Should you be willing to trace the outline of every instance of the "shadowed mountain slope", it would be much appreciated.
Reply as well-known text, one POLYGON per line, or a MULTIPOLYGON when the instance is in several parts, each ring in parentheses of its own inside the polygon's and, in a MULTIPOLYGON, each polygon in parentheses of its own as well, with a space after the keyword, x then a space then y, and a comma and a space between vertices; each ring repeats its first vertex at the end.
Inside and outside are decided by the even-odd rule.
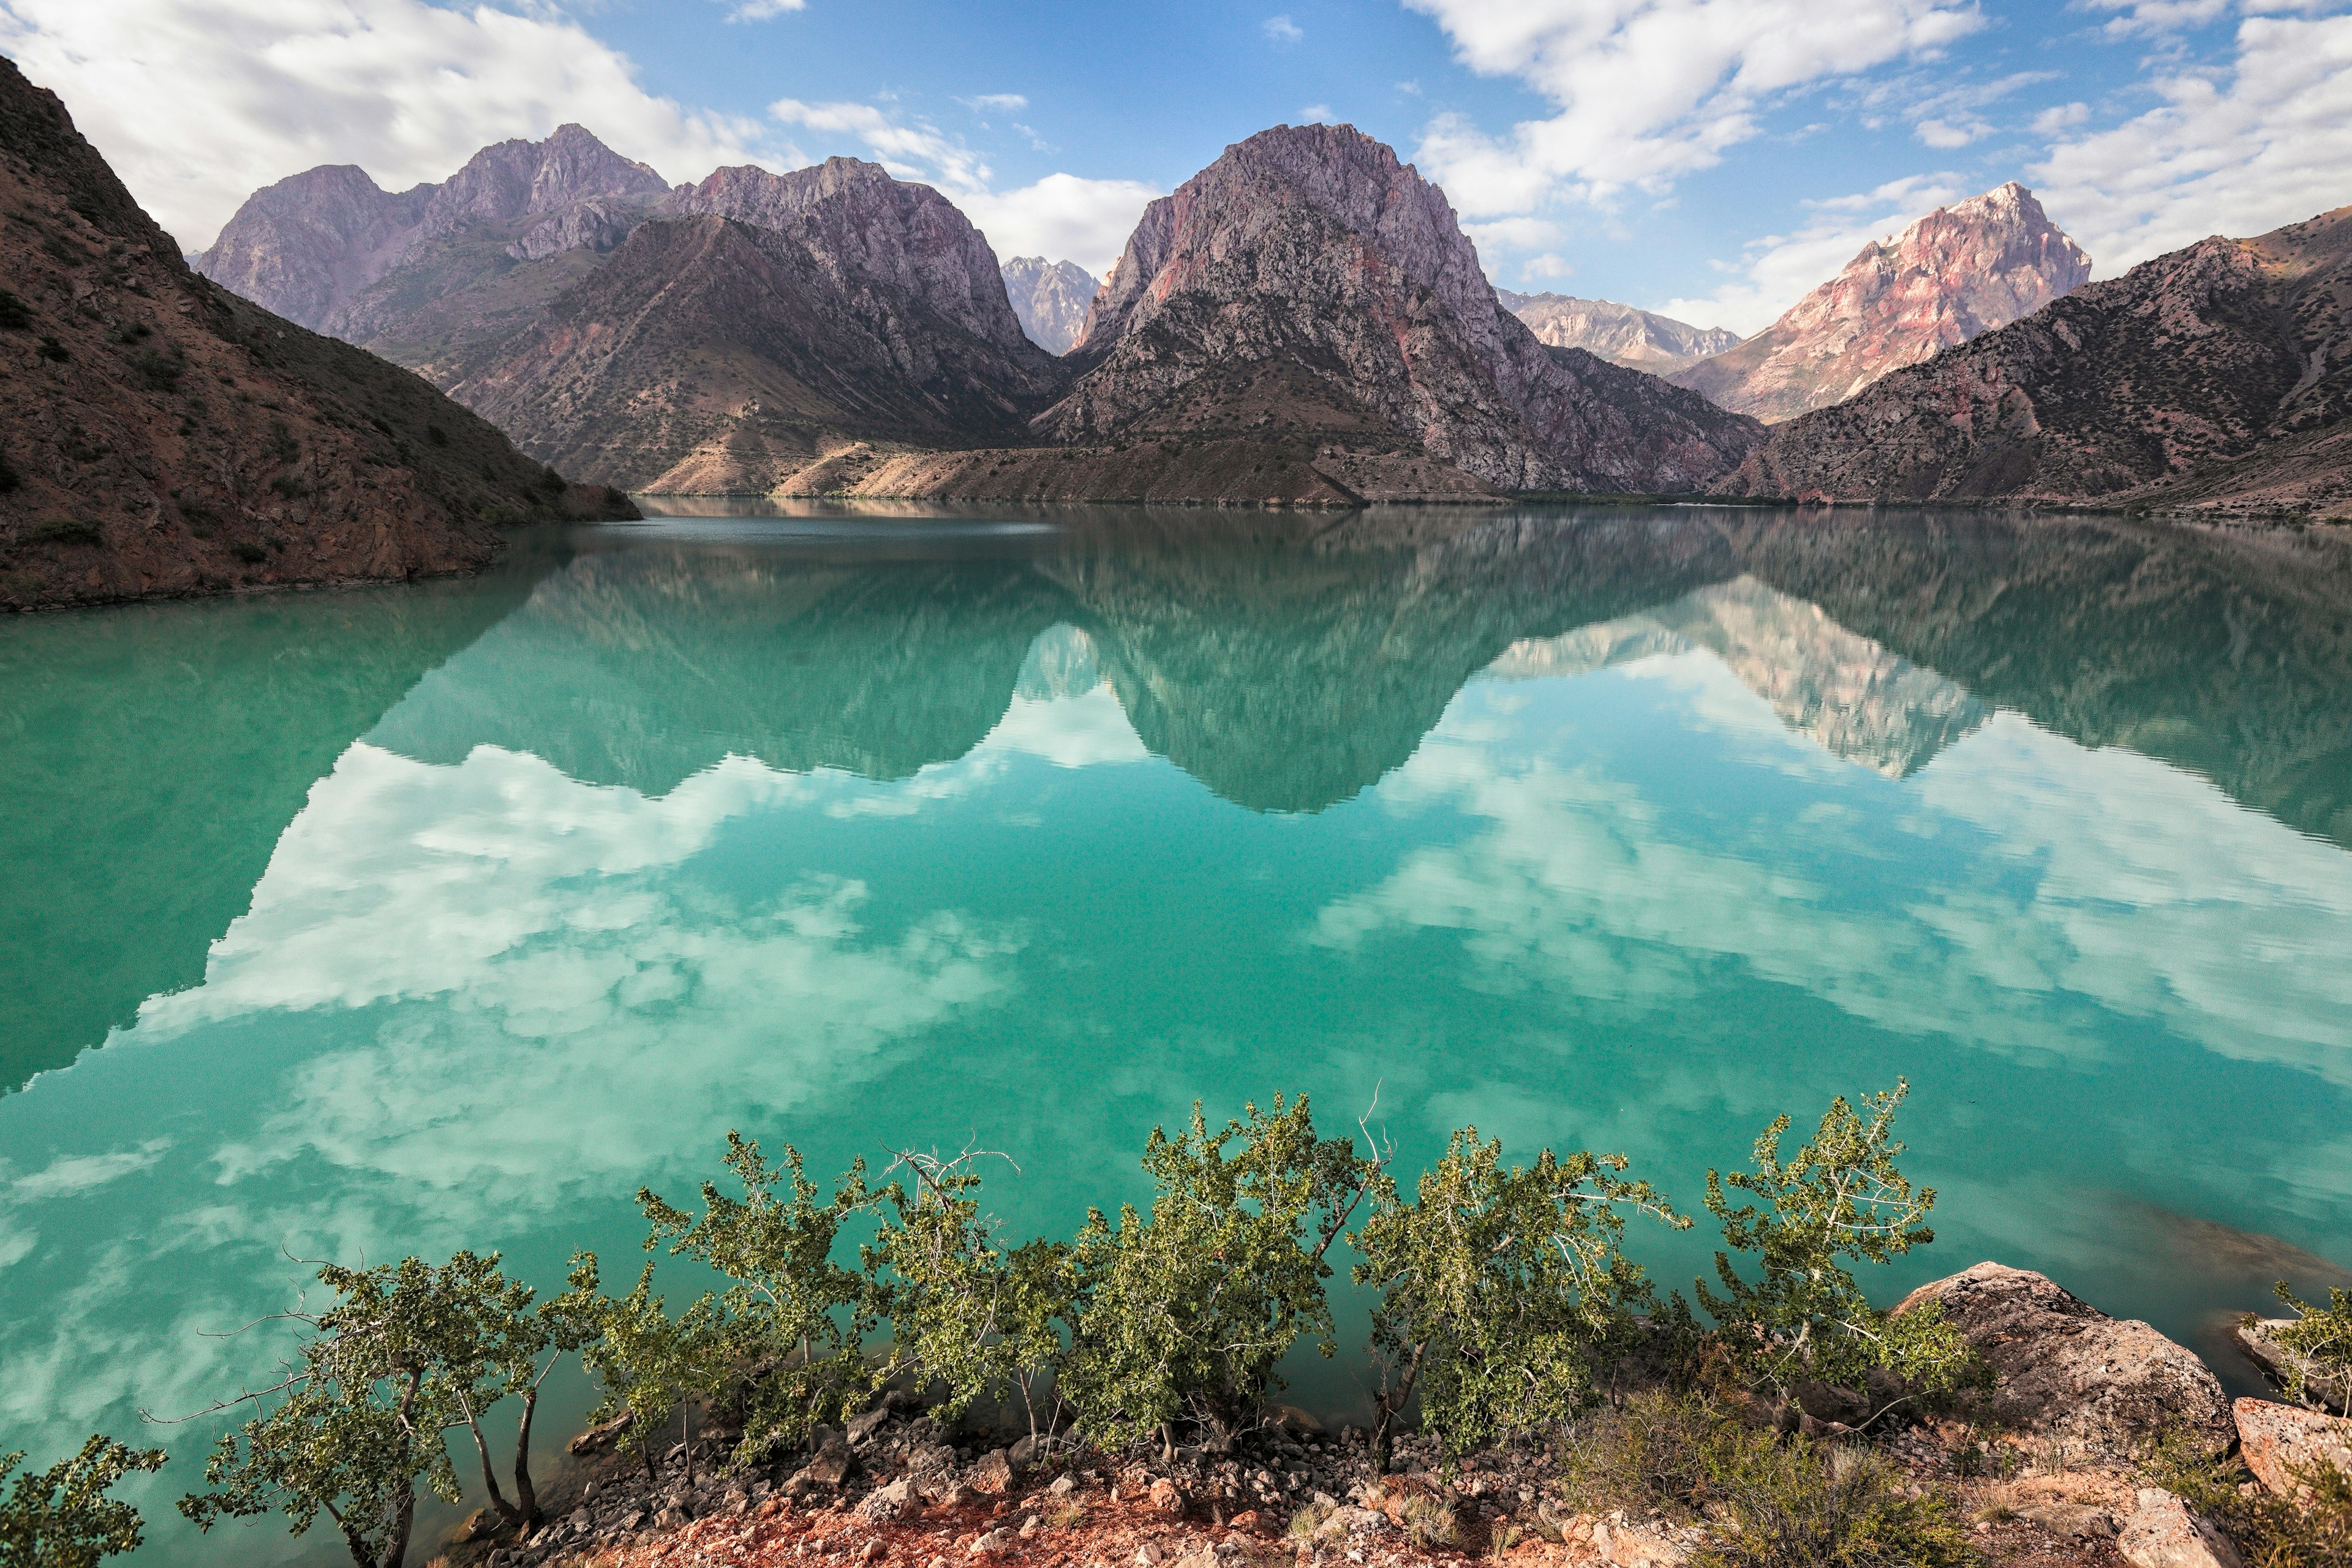
POLYGON ((2031 317, 1887 377, 1852 400, 1786 425, 1717 489, 1727 493, 1851 500, 2003 499, 2352 515, 2352 447, 2342 424, 2352 408, 2352 207, 2248 240, 2212 237, 2065 296, 2031 317))
POLYGON ((394 365, 281 320, 197 277, 73 125, 61 102, 0 61, 0 195, 15 218, 0 231, 0 343, 20 366, 0 384, 0 607, 16 608, 291 584, 392 580, 479 568, 501 548, 492 525, 558 515, 635 515, 624 498, 575 487, 517 452, 497 429, 394 365))

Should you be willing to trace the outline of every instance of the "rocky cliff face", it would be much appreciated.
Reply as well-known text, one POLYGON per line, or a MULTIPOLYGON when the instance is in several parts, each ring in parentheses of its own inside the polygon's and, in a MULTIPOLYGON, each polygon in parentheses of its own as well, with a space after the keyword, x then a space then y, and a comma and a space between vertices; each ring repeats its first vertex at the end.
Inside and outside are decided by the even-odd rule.
POLYGON ((1496 289, 1496 298, 1548 346, 1579 348, 1617 364, 1663 376, 1738 345, 1739 335, 1722 329, 1700 328, 1620 303, 1544 292, 1529 295, 1496 289))
POLYGON ((2018 320, 2080 286, 2089 276, 2091 258, 2049 220, 2032 193, 2012 181, 1992 192, 1931 213, 1906 228, 1891 245, 1873 241, 1837 277, 1812 291, 1766 331, 1671 377, 1726 407, 1774 423, 1843 401, 1891 372, 2018 320))
POLYGON ((873 441, 941 447, 1015 437, 1056 384, 1051 358, 1021 333, 983 239, 935 191, 901 185, 876 165, 825 166, 803 211, 761 208, 778 228, 716 214, 652 220, 637 227, 604 264, 549 302, 539 321, 490 361, 451 383, 452 393, 514 435, 526 450, 601 481, 655 490, 758 493, 828 451, 873 441))
POLYGON ((1016 258, 1003 264, 1002 272, 1012 307, 1030 339, 1055 356, 1066 353, 1076 342, 1098 282, 1074 262, 1049 263, 1041 258, 1016 258))
POLYGON ((1721 488, 1727 492, 1861 500, 2002 499, 2352 515, 2352 215, 2347 207, 2251 240, 2211 238, 2075 291, 2035 314, 1923 364, 1897 371, 1849 402, 1788 424, 1721 488))
POLYGON ((483 149, 445 184, 424 184, 398 194, 383 193, 364 172, 348 165, 326 166, 289 177, 249 197, 198 262, 199 270, 251 300, 314 330, 364 344, 432 300, 494 283, 514 265, 578 247, 609 249, 669 188, 652 168, 618 156, 579 124, 564 124, 542 142, 512 140, 483 149))
POLYGON ((1149 436, 1254 437, 1311 447, 1334 441, 1419 450, 1501 489, 1689 490, 1737 463, 1759 435, 1757 426, 1649 377, 1606 366, 1574 350, 1549 352, 1498 302, 1445 198, 1385 147, 1349 127, 1316 126, 1272 129, 1238 144, 1171 195, 1150 205, 1093 307, 1071 361, 1079 379, 1033 426, 1050 440, 1076 444, 1149 436))
POLYGON ((517 453, 495 429, 407 373, 270 314, 199 279, 73 126, 61 103, 0 60, 0 197, 16 217, 0 234, 0 361, 12 368, 0 385, 0 606, 12 608, 302 584, 388 580, 479 567, 499 549, 493 524, 566 512, 635 515, 625 498, 582 492, 517 453))

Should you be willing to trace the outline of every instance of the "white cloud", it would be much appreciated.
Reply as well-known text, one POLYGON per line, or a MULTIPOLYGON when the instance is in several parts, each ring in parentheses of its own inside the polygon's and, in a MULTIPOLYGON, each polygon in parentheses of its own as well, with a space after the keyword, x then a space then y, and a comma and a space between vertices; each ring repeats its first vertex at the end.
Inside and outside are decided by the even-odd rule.
POLYGON ((2109 37, 2125 37, 2166 33, 2210 24, 2228 13, 2231 0, 2084 0, 2090 9, 2116 13, 2102 29, 2109 37))
POLYGON ((567 120, 589 125, 618 152, 650 163, 672 178, 698 177, 721 163, 772 162, 757 121, 688 110, 637 85, 632 63, 551 6, 518 14, 486 5, 457 11, 410 0, 281 0, 266 7, 242 0, 11 0, 0 12, 0 45, 32 81, 58 91, 79 124, 142 203, 184 247, 201 248, 251 191, 321 163, 358 163, 388 189, 444 179, 481 146, 511 137, 541 137, 567 120))
POLYGON ((1575 269, 1572 265, 1555 253, 1543 253, 1522 264, 1521 272, 1525 279, 1553 280, 1563 279, 1572 275, 1575 269))
POLYGON ((1262 30, 1268 38, 1279 44, 1295 44, 1304 37, 1303 30, 1295 24, 1287 14, 1271 16, 1262 24, 1262 30))
POLYGON ((1805 294, 1835 276, 1867 243, 1892 236, 1927 212, 1969 194, 1949 183, 1949 176, 1909 176, 1867 191, 1809 204, 1811 221, 1789 233, 1764 236, 1747 244, 1740 263, 1726 267, 1727 282, 1707 295, 1674 299, 1643 307, 1694 325, 1724 327, 1746 335, 1762 330, 1805 294))
POLYGON ((955 100, 977 113, 1000 112, 1010 113, 1026 109, 1029 101, 1024 95, 1014 93, 984 94, 955 100))
POLYGON ((805 0, 744 0, 730 10, 727 19, 730 23, 769 20, 805 9, 805 0))
POLYGON ((2308 17, 2248 16, 2237 26, 2234 68, 2222 72, 2184 68, 2150 82, 2160 105, 2114 129, 2058 144, 2027 174, 2052 216, 2090 250, 2103 277, 2214 233, 2250 237, 2352 201, 2352 14, 2308 17))
POLYGON ((1336 118, 1328 104, 1312 104, 1298 110, 1299 120, 1305 123, 1333 123, 1336 118))
POLYGON ((1914 127, 1916 136, 1926 145, 1939 150, 1958 149, 1979 139, 1990 132, 1990 127, 1980 122, 1956 124, 1935 119, 1925 119, 1914 127))
POLYGON ((2055 136, 2058 132, 2087 121, 2091 112, 2088 104, 2077 101, 2053 107, 2044 110, 2031 122, 2031 129, 2036 135, 2055 136))
POLYGON ((854 138, 899 177, 935 183, 986 236, 1000 258, 1032 255, 1075 261, 1100 278, 1120 253, 1144 206, 1163 192, 1139 181, 1086 178, 1060 172, 1011 191, 997 190, 990 166, 962 141, 921 120, 903 121, 871 104, 852 102, 811 103, 786 98, 772 106, 771 112, 782 122, 821 134, 854 138))
POLYGON ((1936 0, 1596 0, 1574 5, 1549 0, 1406 0, 1435 19, 1454 43, 1457 58, 1482 74, 1514 77, 1552 100, 1560 111, 1550 119, 1519 123, 1507 138, 1494 138, 1456 115, 1433 121, 1417 155, 1463 210, 1483 216, 1528 210, 1549 197, 1601 196, 1632 183, 1655 188, 1676 175, 1717 163, 1726 148, 1759 133, 1759 115, 1771 100, 1789 91, 1938 49, 1982 25, 1975 6, 1936 0))

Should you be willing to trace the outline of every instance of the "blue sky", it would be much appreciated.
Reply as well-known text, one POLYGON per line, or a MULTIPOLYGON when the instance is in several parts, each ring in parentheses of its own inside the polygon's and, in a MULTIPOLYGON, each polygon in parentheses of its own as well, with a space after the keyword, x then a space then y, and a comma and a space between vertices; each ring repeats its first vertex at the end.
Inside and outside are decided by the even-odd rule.
POLYGON ((872 157, 947 191, 1006 255, 1041 252, 1103 270, 1140 209, 1243 136, 1276 122, 1338 119, 1381 138, 1446 188, 1499 284, 1616 299, 1743 331, 1756 330, 1861 247, 1944 202, 2022 179, 2107 273, 2212 232, 2252 234, 2352 201, 2352 0, 1408 0, 980 5, 919 0, 521 0, 462 7, 395 0, 0 0, 0 46, 67 104, 141 196, 186 245, 202 246, 249 190, 317 163, 358 163, 389 188, 445 176, 479 144, 576 120, 676 181, 747 159, 785 168, 834 153, 872 157))

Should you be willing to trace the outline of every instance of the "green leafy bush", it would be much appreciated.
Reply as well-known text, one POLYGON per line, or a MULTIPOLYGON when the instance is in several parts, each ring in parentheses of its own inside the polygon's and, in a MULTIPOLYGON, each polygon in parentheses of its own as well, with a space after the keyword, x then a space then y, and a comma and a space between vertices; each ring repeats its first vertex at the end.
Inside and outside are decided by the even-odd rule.
POLYGON ((637 1198, 652 1226, 646 1247, 667 1242, 671 1254, 694 1258, 734 1282, 719 1300, 704 1354, 715 1352, 731 1366, 763 1369, 740 1393, 747 1403, 739 1458, 749 1462, 779 1447, 796 1445, 816 1423, 843 1421, 874 1388, 863 1345, 878 1322, 873 1295, 865 1278, 831 1261, 843 1222, 870 1203, 862 1159, 841 1178, 829 1200, 806 1178, 800 1152, 788 1145, 781 1166, 768 1166, 756 1143, 730 1132, 726 1164, 744 1190, 740 1200, 704 1182, 702 1215, 691 1215, 642 1188, 637 1198))
POLYGON ((1951 1392, 1980 1378, 1982 1368, 1965 1341, 1933 1304, 1895 1317, 1872 1306, 1846 1263, 1883 1264, 1934 1239, 1924 1221, 1935 1200, 1933 1189, 1916 1189, 1895 1164, 1905 1147, 1892 1138, 1892 1123, 1908 1086, 1900 1080, 1895 1089, 1868 1097, 1866 1120, 1839 1097, 1826 1112, 1813 1139, 1784 1163, 1779 1152, 1790 1119, 1780 1116, 1756 1142, 1753 1171, 1708 1173, 1706 1202, 1732 1249, 1755 1256, 1759 1273, 1752 1282, 1739 1273, 1726 1252, 1715 1255, 1721 1296, 1698 1282, 1698 1300, 1717 1322, 1718 1342, 1751 1386, 1786 1395, 1793 1383, 1809 1379, 1861 1389, 1874 1368, 1927 1392, 1951 1392), (1733 1206, 1726 1186, 1761 1200, 1733 1206))
POLYGON ((2303 1363, 2291 1373, 2287 1391, 2295 1398, 2305 1399, 2305 1368, 2331 1375, 2346 1392, 2340 1414, 2352 1417, 2352 1293, 2341 1288, 2331 1289, 2329 1305, 2323 1310, 2299 1300, 2283 1279, 2274 1286, 2275 1294, 2295 1315, 2295 1321, 2276 1332, 2277 1342, 2301 1358, 2303 1363))
POLYGON ((1686 1226, 1648 1184, 1625 1182, 1623 1156, 1542 1152, 1533 1165, 1504 1167, 1499 1141, 1481 1142, 1474 1127, 1455 1131, 1439 1165, 1423 1174, 1409 1201, 1383 1176, 1375 1185, 1370 1219, 1350 1239, 1360 1258, 1352 1277, 1382 1293, 1372 1317, 1372 1347, 1382 1370, 1373 1435, 1377 1459, 1384 1465, 1394 1424, 1417 1392, 1424 1425, 1456 1456, 1566 1419, 1591 1394, 1596 1361, 1633 1331, 1634 1311, 1655 1304, 1644 1273, 1621 1251, 1624 1209, 1686 1226))
POLYGON ((666 1421, 675 1411, 687 1448, 689 1478, 692 1470, 691 1404, 715 1395, 727 1376, 723 1334, 725 1321, 716 1296, 706 1292, 674 1319, 668 1314, 665 1299, 652 1292, 653 1264, 646 1263, 631 1292, 617 1300, 599 1296, 598 1261, 593 1252, 574 1256, 567 1300, 597 1331, 583 1350, 583 1363, 598 1382, 604 1396, 589 1420, 595 1426, 626 1418, 618 1438, 619 1448, 640 1455, 650 1479, 656 1477, 653 1451, 664 1436, 666 1421))
POLYGON ((1148 1219, 1129 1205, 1114 1224, 1094 1208, 1073 1249, 1082 1281, 1075 1337, 1066 1361, 1061 1387, 1088 1434, 1115 1447, 1186 1421, 1200 1429, 1210 1447, 1223 1448, 1261 1412, 1283 1355, 1302 1337, 1315 1338, 1327 1356, 1336 1349, 1323 1282, 1331 1271, 1324 1258, 1380 1173, 1378 1162, 1357 1155, 1352 1139, 1317 1140, 1306 1096, 1287 1107, 1278 1095, 1269 1115, 1251 1103, 1241 1119, 1212 1133, 1196 1104, 1190 1127, 1171 1140, 1155 1127, 1142 1160, 1157 1188, 1148 1219))
POLYGON ((21 1450, 0 1457, 0 1568, 93 1568, 105 1558, 131 1552, 141 1544, 144 1525, 135 1507, 107 1496, 109 1489, 131 1471, 154 1472, 166 1461, 162 1449, 134 1450, 102 1435, 93 1435, 77 1455, 44 1471, 16 1473, 24 1455, 21 1450))

